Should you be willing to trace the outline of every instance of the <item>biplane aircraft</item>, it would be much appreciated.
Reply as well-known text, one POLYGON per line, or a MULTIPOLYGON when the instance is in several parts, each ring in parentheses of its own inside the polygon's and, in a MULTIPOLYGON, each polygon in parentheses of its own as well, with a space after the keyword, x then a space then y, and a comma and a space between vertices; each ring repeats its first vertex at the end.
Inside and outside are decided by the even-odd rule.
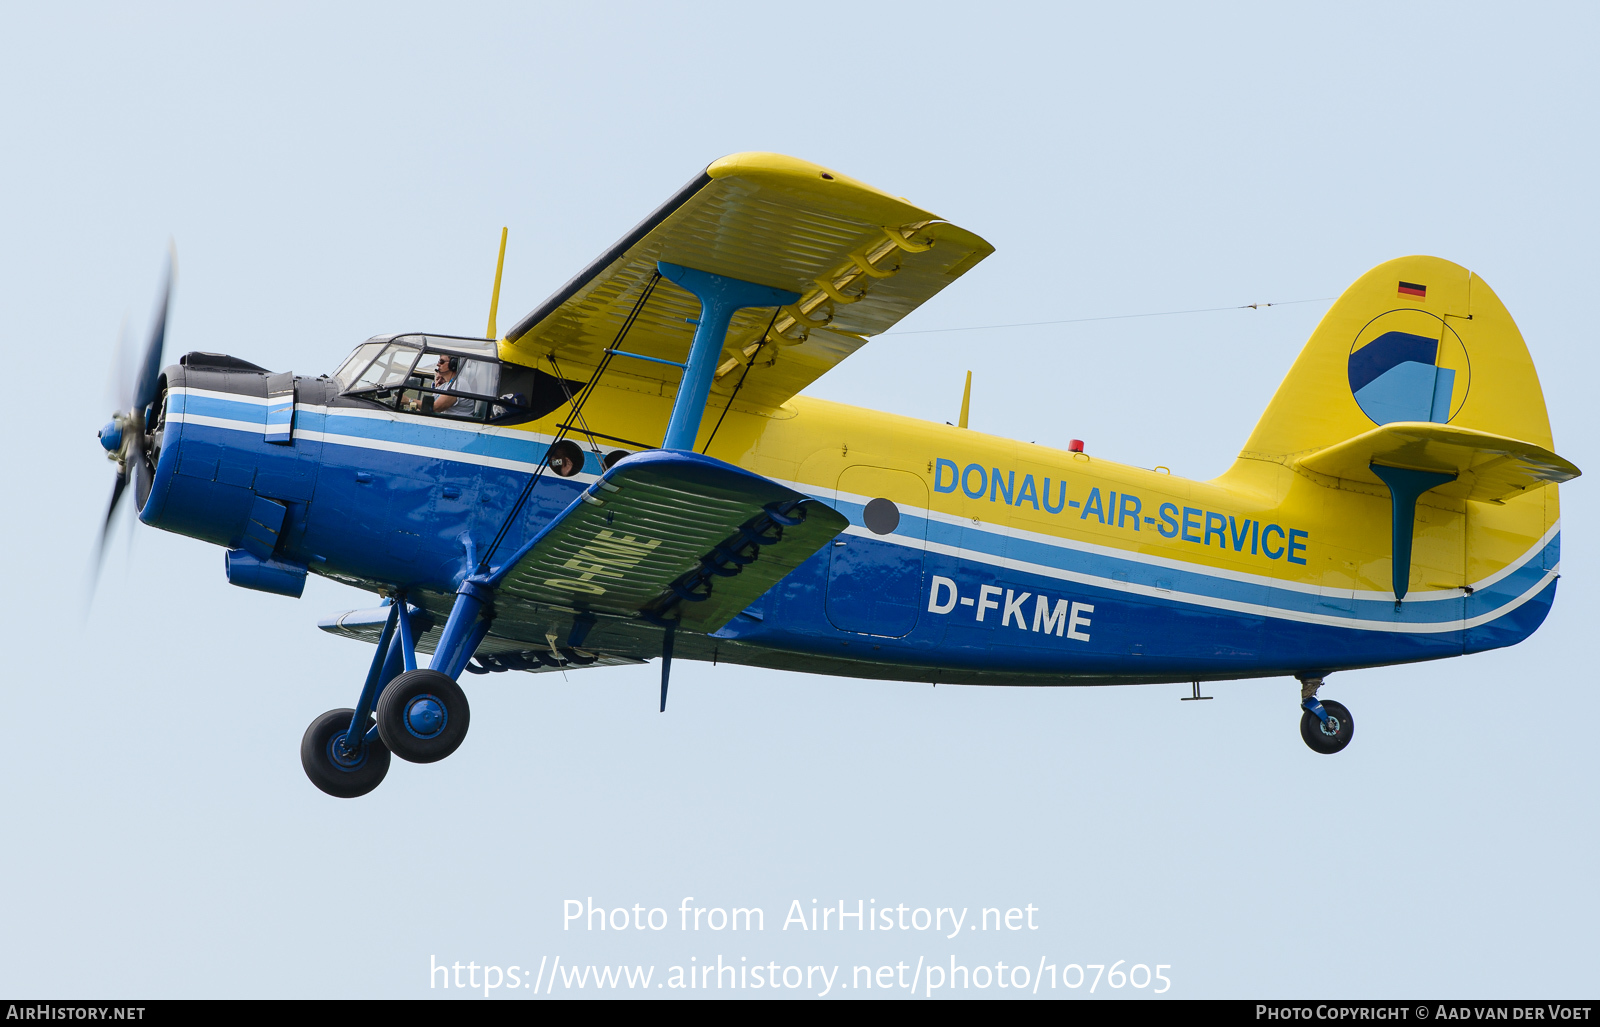
POLYGON ((461 676, 660 662, 663 711, 673 659, 708 660, 863 678, 970 685, 1111 685, 1212 680, 1280 676, 1298 679, 1303 740, 1319 754, 1341 751, 1354 734, 1349 710, 1316 694, 1330 672, 1456 656, 1519 643, 1539 626, 1554 600, 1560 544, 1557 484, 1580 472, 1555 452, 1538 378, 1516 324, 1483 279, 1441 258, 1406 256, 1366 272, 1327 311, 1228 472, 1204 483, 1086 453, 1010 441, 958 427, 802 397, 807 386, 992 253, 985 240, 906 201, 822 167, 780 155, 750 152, 717 160, 502 336, 496 329, 499 270, 484 338, 409 331, 363 341, 331 374, 297 377, 223 354, 193 351, 162 368, 169 283, 130 400, 99 435, 118 468, 107 524, 129 483, 142 522, 223 546, 230 583, 296 598, 313 572, 382 596, 382 605, 325 619, 323 629, 377 646, 354 706, 318 716, 301 741, 308 778, 331 796, 362 796, 382 782, 392 758, 437 762, 461 745, 471 716, 461 676))

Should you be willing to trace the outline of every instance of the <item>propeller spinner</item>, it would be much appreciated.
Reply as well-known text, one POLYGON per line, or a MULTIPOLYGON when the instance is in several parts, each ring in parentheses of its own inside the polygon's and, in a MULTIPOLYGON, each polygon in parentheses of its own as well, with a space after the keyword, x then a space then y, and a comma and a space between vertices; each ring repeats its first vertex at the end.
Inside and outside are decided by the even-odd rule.
MULTIPOLYGON (((159 417, 156 407, 168 315, 175 272, 175 254, 169 253, 164 283, 154 321, 141 359, 132 378, 119 381, 118 409, 99 433, 100 443, 117 467, 116 476, 96 548, 96 567, 100 565, 112 522, 130 480, 137 482, 136 492, 148 491, 159 453, 155 450, 158 425, 151 422, 159 417)), ((125 352, 119 354, 119 368, 126 367, 125 352)), ((118 345, 125 348, 125 337, 118 345)))

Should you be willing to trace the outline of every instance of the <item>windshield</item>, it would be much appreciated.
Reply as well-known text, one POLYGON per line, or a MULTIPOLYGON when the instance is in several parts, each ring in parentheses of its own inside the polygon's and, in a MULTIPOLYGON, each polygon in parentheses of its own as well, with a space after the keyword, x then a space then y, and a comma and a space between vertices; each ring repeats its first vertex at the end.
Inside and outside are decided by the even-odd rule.
POLYGON ((345 392, 399 411, 480 420, 503 417, 526 402, 522 395, 499 395, 501 368, 498 359, 481 359, 461 353, 460 343, 482 342, 481 350, 494 346, 490 340, 447 339, 456 353, 431 347, 443 337, 401 336, 391 341, 369 343, 359 347, 335 376, 345 392))
POLYGON ((361 372, 383 347, 382 342, 368 342, 357 347, 334 375, 342 392, 350 389, 361 372))
POLYGON ((343 395, 403 414, 416 414, 499 424, 517 424, 546 415, 568 402, 584 382, 558 379, 527 365, 503 362, 498 357, 498 345, 494 340, 434 335, 409 334, 374 338, 356 348, 334 375, 343 395))
MULTIPOLYGON (((362 374, 368 370, 374 359, 386 346, 407 348, 412 351, 423 350, 431 354, 416 368, 420 373, 424 368, 431 374, 434 364, 434 352, 446 351, 496 362, 498 356, 498 345, 494 340, 433 335, 406 335, 395 337, 379 337, 359 345, 333 375, 342 391, 377 387, 381 384, 392 384, 398 380, 394 372, 394 361, 405 356, 384 353, 384 369, 372 375, 362 374)), ((486 388, 483 394, 492 395, 486 388)))
POLYGON ((360 390, 396 386, 404 382, 421 351, 417 349, 390 343, 366 368, 356 380, 352 390, 360 390))

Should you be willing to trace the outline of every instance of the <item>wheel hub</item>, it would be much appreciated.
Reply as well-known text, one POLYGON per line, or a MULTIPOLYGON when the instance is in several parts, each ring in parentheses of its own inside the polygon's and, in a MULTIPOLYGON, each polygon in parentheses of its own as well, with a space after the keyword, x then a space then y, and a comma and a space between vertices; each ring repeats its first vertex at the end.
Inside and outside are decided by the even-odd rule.
POLYGON ((405 724, 407 731, 416 737, 425 739, 434 737, 442 732, 448 720, 448 714, 442 702, 432 695, 422 695, 413 699, 406 709, 405 724))
POLYGON ((329 739, 328 754, 331 762, 340 769, 349 771, 359 768, 365 761, 367 753, 364 745, 357 745, 347 749, 348 739, 346 732, 342 732, 329 739))

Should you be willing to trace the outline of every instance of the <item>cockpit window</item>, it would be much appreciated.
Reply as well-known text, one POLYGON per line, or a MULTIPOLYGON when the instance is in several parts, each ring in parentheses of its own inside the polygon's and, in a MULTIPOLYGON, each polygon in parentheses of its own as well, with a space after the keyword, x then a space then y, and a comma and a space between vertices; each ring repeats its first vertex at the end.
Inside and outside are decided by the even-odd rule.
POLYGON ((342 394, 401 412, 511 425, 546 416, 568 402, 586 383, 561 379, 532 367, 499 360, 496 340, 410 334, 377 337, 359 346, 334 375, 342 394))
POLYGON ((496 388, 500 370, 497 362, 472 359, 457 354, 443 353, 426 353, 416 364, 399 400, 400 410, 479 420, 501 417, 506 413, 506 405, 491 401, 500 398, 516 401, 516 397, 497 397, 496 388))
POLYGON ((335 375, 344 392, 404 412, 477 420, 502 420, 525 412, 528 403, 525 391, 501 394, 502 364, 496 357, 497 345, 494 340, 415 335, 405 335, 370 341, 358 348, 335 375))
POLYGON ((382 342, 368 342, 357 347, 334 375, 342 392, 350 389, 360 374, 383 347, 382 342))
POLYGON ((420 350, 391 343, 368 366, 356 381, 353 390, 376 388, 395 387, 404 383, 410 374, 412 366, 420 354, 420 350))

